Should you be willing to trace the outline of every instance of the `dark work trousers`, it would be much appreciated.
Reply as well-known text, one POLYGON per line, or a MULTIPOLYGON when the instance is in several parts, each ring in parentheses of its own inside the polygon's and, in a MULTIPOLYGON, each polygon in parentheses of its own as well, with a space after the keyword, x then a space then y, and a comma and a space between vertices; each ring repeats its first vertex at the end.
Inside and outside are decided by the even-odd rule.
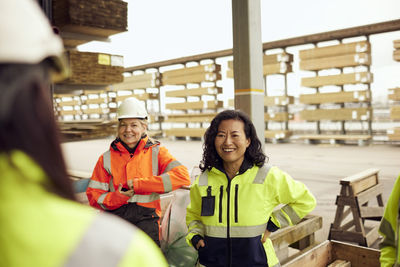
POLYGON ((122 218, 128 221, 136 226, 146 233, 158 246, 160 246, 159 235, 159 227, 158 223, 159 217, 156 213, 154 208, 150 208, 141 206, 134 203, 129 203, 124 205, 117 209, 108 211, 109 212, 122 218))

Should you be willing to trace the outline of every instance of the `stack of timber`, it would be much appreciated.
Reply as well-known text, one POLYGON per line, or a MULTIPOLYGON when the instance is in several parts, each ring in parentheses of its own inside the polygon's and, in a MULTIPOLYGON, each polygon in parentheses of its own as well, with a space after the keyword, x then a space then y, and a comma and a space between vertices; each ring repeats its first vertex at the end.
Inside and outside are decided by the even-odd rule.
POLYGON ((80 95, 81 99, 81 105, 82 119, 110 119, 110 112, 114 111, 109 106, 110 99, 107 91, 86 90, 80 95))
POLYGON ((297 267, 299 266, 316 267, 373 267, 380 266, 379 258, 380 256, 380 251, 376 249, 368 248, 350 244, 337 241, 331 241, 327 240, 322 243, 288 262, 283 264, 282 267, 297 267))
MULTIPOLYGON (((293 114, 289 113, 287 105, 295 103, 293 97, 287 95, 286 80, 286 75, 292 71, 293 54, 285 52, 279 52, 281 53, 269 54, 263 54, 263 73, 264 77, 272 75, 283 75, 284 81, 284 94, 279 96, 265 96, 264 101, 265 112, 264 117, 266 123, 265 138, 274 142, 280 140, 288 139, 293 134, 288 128, 288 124, 289 120, 293 119, 293 114)), ((228 61, 227 78, 233 78, 233 61, 228 61)), ((267 84, 266 95, 268 95, 269 88, 267 84)))
POLYGON ((162 73, 162 85, 169 85, 169 89, 165 91, 166 102, 165 106, 166 114, 164 114, 164 122, 171 125, 170 129, 163 130, 167 136, 172 137, 199 138, 203 137, 209 123, 214 117, 220 108, 223 108, 223 101, 218 101, 218 95, 222 93, 222 88, 217 86, 217 82, 222 78, 220 72, 221 68, 220 64, 213 63, 211 64, 195 66, 166 71, 162 73))
POLYGON ((394 40, 393 42, 394 48, 393 55, 393 59, 396 61, 400 61, 400 40, 394 40))
POLYGON ((343 43, 336 45, 315 48, 299 51, 300 63, 300 69, 314 72, 316 76, 302 78, 301 83, 303 87, 313 88, 316 93, 300 95, 299 102, 308 106, 307 109, 301 111, 300 116, 303 120, 317 122, 317 134, 306 135, 300 137, 310 141, 323 140, 327 140, 333 143, 337 141, 345 142, 348 141, 352 142, 356 141, 360 144, 371 141, 371 128, 372 114, 370 84, 373 79, 372 73, 368 70, 371 63, 371 54, 370 43, 367 41, 360 41, 351 43, 343 43), (368 132, 348 133, 346 127, 346 122, 351 122, 358 121, 368 124, 368 132), (321 134, 321 121, 340 122, 342 128, 321 134), (324 72, 330 75, 320 75, 324 72), (331 75, 332 71, 337 74, 331 75))
POLYGON ((79 95, 69 94, 54 94, 53 97, 53 104, 55 115, 55 117, 62 121, 66 119, 79 119, 82 114, 80 106, 81 106, 81 99, 79 95))
POLYGON ((122 56, 101 53, 83 52, 68 50, 66 54, 71 72, 71 76, 66 80, 62 82, 63 84, 84 85, 107 85, 122 82, 123 80, 123 60, 122 56))
POLYGON ((337 209, 334 221, 330 228, 329 239, 339 240, 340 241, 356 243, 363 246, 370 247, 379 239, 378 228, 384 212, 384 206, 382 197, 383 191, 383 184, 379 183, 378 175, 379 169, 369 169, 364 171, 340 180, 341 187, 341 191, 336 200, 337 209), (368 205, 376 197, 377 206, 368 205), (366 221, 375 221, 374 224, 367 225, 366 221), (351 215, 349 220, 349 215, 351 215))
POLYGON ((127 3, 121 0, 87 0, 83 1, 75 0, 52 0, 52 24, 60 30, 63 38, 64 44, 67 47, 75 47, 78 45, 91 41, 89 37, 93 36, 107 37, 122 32, 127 31, 127 3), (87 36, 86 38, 80 37, 79 36, 87 36), (76 35, 67 35, 72 33, 76 35))
MULTIPOLYGON (((393 89, 389 89, 388 99, 389 99, 391 105, 390 112, 390 119, 393 121, 400 121, 400 88, 391 88, 393 89)), ((389 142, 390 141, 400 141, 400 127, 395 127, 395 128, 387 130, 387 134, 389 142)))
POLYGON ((116 125, 117 127, 117 122, 114 120, 107 121, 109 120, 99 119, 98 120, 92 119, 94 120, 68 121, 59 121, 58 123, 62 136, 62 141, 66 142, 69 141, 74 141, 78 140, 98 138, 102 138, 110 136, 115 136, 117 132, 116 125))
MULTIPOLYGON (((131 73, 130 76, 124 76, 123 82, 114 84, 110 87, 112 92, 112 96, 111 101, 116 108, 121 102, 127 98, 131 97, 135 97, 139 100, 143 101, 148 112, 150 117, 149 123, 149 129, 153 130, 158 132, 158 135, 161 135, 161 123, 163 119, 160 113, 160 96, 161 76, 160 72, 157 71, 149 73, 144 72, 136 73, 131 73)), ((127 73, 124 74, 128 75, 127 73)))

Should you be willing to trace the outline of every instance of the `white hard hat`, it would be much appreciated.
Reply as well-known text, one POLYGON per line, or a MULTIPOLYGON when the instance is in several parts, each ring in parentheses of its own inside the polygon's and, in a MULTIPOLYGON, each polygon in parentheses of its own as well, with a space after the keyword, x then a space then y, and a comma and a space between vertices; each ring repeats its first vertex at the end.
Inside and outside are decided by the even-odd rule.
POLYGON ((37 64, 48 58, 52 59, 53 66, 59 75, 67 76, 67 70, 62 55, 64 48, 60 37, 55 34, 47 18, 35 0, 0 0, 0 34, 1 38, 0 47, 0 63, 35 64, 37 64))
POLYGON ((117 115, 118 121, 119 119, 130 118, 148 119, 148 114, 145 107, 143 103, 137 99, 133 97, 129 97, 124 100, 120 105, 118 109, 117 115))

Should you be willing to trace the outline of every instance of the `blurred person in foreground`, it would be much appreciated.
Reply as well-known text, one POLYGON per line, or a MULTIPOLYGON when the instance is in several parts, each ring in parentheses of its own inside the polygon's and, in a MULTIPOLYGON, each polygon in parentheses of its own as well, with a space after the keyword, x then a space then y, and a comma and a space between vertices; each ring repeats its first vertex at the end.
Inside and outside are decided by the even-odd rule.
POLYGON ((256 134, 254 125, 244 112, 232 110, 225 110, 217 115, 212 121, 204 136, 203 157, 200 166, 202 172, 191 187, 190 192, 191 201, 187 209, 187 215, 186 219, 189 231, 187 237, 187 242, 198 250, 200 266, 280 266, 271 241, 268 237, 270 233, 280 228, 298 223, 304 216, 314 209, 316 202, 314 197, 304 184, 291 178, 288 174, 275 167, 266 164, 266 157, 263 152, 261 143, 256 134), (284 204, 280 209, 273 211, 279 204, 284 204))
POLYGON ((75 202, 71 184, 68 178, 59 140, 59 135, 54 118, 49 84, 53 78, 66 76, 66 69, 62 61, 63 46, 60 38, 54 34, 47 19, 36 2, 32 0, 0 0, 0 188, 0 266, 75 266, 167 266, 161 252, 146 234, 135 227, 118 218, 75 202))
POLYGON ((118 126, 117 137, 111 144, 109 149, 99 157, 86 192, 91 206, 104 210, 121 217, 140 228, 152 238, 156 244, 160 247, 159 234, 159 223, 161 215, 160 194, 167 193, 191 184, 187 168, 174 158, 165 147, 161 146, 159 142, 148 137, 147 133, 148 121, 148 114, 143 103, 133 97, 129 97, 122 102, 117 110, 118 126))
POLYGON ((385 207, 384 215, 380 223, 379 232, 382 236, 383 240, 380 245, 380 262, 382 267, 400 266, 400 241, 399 237, 400 217, 400 207, 399 203, 400 199, 400 175, 395 182, 391 193, 385 207))

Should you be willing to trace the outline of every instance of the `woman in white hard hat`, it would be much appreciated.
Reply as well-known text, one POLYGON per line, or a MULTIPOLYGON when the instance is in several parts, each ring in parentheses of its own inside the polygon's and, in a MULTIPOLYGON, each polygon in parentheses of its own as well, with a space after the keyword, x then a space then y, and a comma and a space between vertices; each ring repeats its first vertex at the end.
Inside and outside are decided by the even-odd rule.
POLYGON ((54 118, 49 87, 50 73, 65 74, 60 56, 63 50, 62 42, 53 32, 46 18, 35 0, 0 0, 0 35, 2 36, 0 44, 0 174, 0 266, 126 266, 168 266, 161 252, 143 232, 130 224, 114 216, 98 212, 75 201, 71 185, 67 175, 59 141, 58 132, 54 118))
POLYGON ((148 114, 142 102, 132 97, 124 100, 118 108, 118 136, 111 144, 110 149, 101 155, 96 165, 86 192, 89 200, 90 205, 117 215, 137 226, 145 232, 159 245, 159 221, 161 214, 160 198, 159 194, 168 193, 181 187, 190 185, 190 180, 187 168, 174 158, 165 147, 160 146, 159 142, 151 139, 146 135, 148 114))

